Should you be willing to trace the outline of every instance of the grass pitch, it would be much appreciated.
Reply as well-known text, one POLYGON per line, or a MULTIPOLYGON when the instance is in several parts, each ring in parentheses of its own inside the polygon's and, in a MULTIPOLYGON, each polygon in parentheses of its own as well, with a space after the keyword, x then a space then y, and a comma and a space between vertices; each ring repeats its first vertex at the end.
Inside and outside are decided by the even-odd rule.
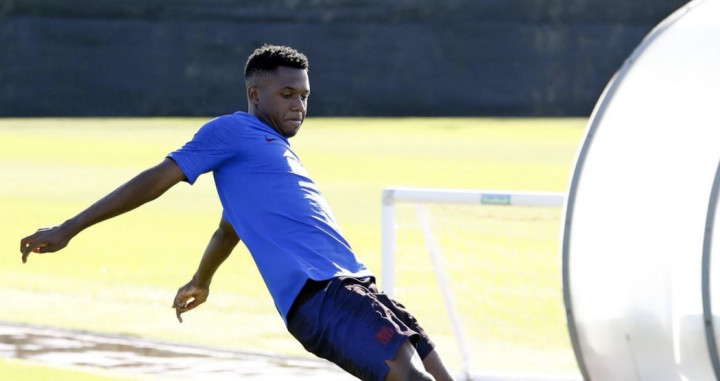
POLYGON ((25 361, 10 359, 0 359, 0 372, 4 380, 21 381, 35 381, 42 380, 65 381, 127 381, 131 380, 140 381, 174 381, 170 379, 149 376, 145 377, 129 374, 125 377, 114 375, 107 372, 89 372, 85 369, 66 367, 56 367, 25 361))
MULTIPOLYGON (((231 348, 297 355, 305 352, 288 334, 248 253, 240 246, 216 275, 207 304, 185 315, 185 323, 177 324, 171 305, 176 289, 191 278, 204 248, 220 218, 221 210, 210 175, 203 176, 193 187, 181 183, 158 200, 128 214, 92 227, 75 238, 63 252, 41 256, 31 255, 26 266, 20 263, 19 240, 39 227, 61 223, 142 170, 161 161, 166 154, 186 142, 207 119, 196 118, 92 119, 0 119, 0 274, 0 291, 5 299, 0 318, 5 320, 94 331, 120 333, 231 348)), ((327 198, 347 238, 359 256, 376 274, 380 273, 380 196, 383 188, 391 185, 541 191, 566 191, 573 161, 585 127, 586 119, 360 118, 310 118, 291 143, 327 198)), ((548 277, 543 287, 552 302, 532 313, 551 317, 542 346, 549 354, 545 365, 559 372, 574 372, 572 355, 564 324, 558 257, 552 259, 558 274, 548 277)), ((507 326, 527 319, 525 313, 503 317, 507 326)), ((483 305, 471 313, 484 316, 483 305)), ((505 341, 505 350, 510 351, 515 343, 505 341)), ((538 370, 531 367, 514 370, 533 372, 538 370)))

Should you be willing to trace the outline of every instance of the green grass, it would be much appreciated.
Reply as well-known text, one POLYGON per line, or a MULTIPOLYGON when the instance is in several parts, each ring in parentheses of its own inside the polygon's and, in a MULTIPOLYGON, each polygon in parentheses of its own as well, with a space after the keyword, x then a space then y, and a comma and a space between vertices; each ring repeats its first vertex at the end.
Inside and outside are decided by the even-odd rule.
MULTIPOLYGON (((469 350, 472 369, 514 372, 544 373, 551 375, 574 367, 574 360, 568 349, 567 331, 560 298, 561 289, 558 258, 558 240, 562 208, 515 207, 479 205, 429 205, 435 238, 442 253, 444 273, 448 274, 449 283, 462 326, 465 344, 469 350)), ((444 308, 444 300, 424 239, 412 204, 397 204, 398 218, 396 264, 400 270, 397 279, 397 296, 416 315, 438 344, 451 367, 456 369, 461 366, 460 355, 450 319, 444 308)))
MULTIPOLYGON (((89 372, 84 369, 69 367, 55 367, 32 362, 12 359, 0 359, 0 374, 4 380, 21 381, 37 381, 42 380, 65 381, 126 381, 131 380, 160 381, 161 378, 148 376, 128 375, 124 377, 104 371, 89 372)), ((169 379, 163 378, 162 380, 169 381, 169 379)))
MULTIPOLYGON (((73 240, 63 252, 30 258, 26 266, 20 263, 19 240, 39 227, 62 222, 190 139, 205 119, 148 118, 144 119, 0 119, 0 288, 4 301, 0 319, 86 330, 119 333, 209 345, 287 354, 303 354, 303 349, 288 335, 247 252, 240 247, 217 274, 208 303, 185 316, 185 323, 178 324, 170 307, 176 289, 190 278, 221 213, 210 175, 203 176, 194 186, 177 185, 162 198, 131 213, 88 229, 73 240)), ((346 236, 362 260, 379 275, 380 271, 380 196, 383 188, 391 185, 541 191, 564 191, 585 125, 585 119, 361 118, 311 118, 291 143, 326 196, 346 236)), ((556 271, 543 286, 552 301, 534 314, 551 316, 550 339, 536 344, 565 359, 572 357, 564 326, 557 256, 546 268, 556 271)), ((526 317, 512 315, 503 318, 509 327, 526 317)), ((566 371, 571 361, 561 360, 560 371, 566 371)), ((472 314, 487 315, 480 305, 472 314)), ((509 349, 515 343, 504 342, 509 349)))

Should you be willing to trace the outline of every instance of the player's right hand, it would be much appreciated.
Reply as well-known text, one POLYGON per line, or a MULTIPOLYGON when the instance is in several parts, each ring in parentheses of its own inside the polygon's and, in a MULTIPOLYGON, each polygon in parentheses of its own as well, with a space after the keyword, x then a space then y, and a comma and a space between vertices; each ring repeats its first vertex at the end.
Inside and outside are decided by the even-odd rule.
POLYGON ((39 254, 55 252, 67 246, 71 238, 71 236, 60 226, 56 226, 52 227, 39 229, 33 234, 22 239, 20 245, 20 250, 22 254, 22 262, 26 263, 27 259, 31 252, 39 254))
POLYGON ((207 287, 196 285, 193 279, 178 290, 172 306, 176 311, 176 316, 179 322, 183 322, 181 314, 193 309, 207 300, 209 293, 209 288, 207 287))

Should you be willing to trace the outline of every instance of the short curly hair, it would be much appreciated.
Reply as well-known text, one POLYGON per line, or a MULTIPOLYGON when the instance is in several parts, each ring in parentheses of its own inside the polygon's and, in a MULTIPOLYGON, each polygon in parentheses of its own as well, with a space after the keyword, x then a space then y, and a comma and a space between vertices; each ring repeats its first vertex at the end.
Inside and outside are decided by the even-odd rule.
POLYGON ((257 75, 263 75, 274 71, 280 66, 284 66, 299 69, 303 69, 308 70, 309 64, 307 57, 302 53, 292 48, 284 46, 264 44, 263 46, 255 50, 249 57, 246 63, 244 72, 246 81, 257 75))

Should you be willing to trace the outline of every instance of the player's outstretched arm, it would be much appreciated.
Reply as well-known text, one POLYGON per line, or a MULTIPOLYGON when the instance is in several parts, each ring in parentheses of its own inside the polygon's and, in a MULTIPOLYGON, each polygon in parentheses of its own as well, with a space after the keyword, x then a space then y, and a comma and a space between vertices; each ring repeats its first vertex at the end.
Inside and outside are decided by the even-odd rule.
POLYGON ((192 279, 178 290, 172 306, 176 311, 176 316, 179 322, 182 322, 181 314, 190 310, 205 302, 209 294, 209 286, 216 271, 229 255, 238 243, 239 238, 231 224, 222 218, 218 228, 214 233, 206 248, 197 270, 192 279))
POLYGON ((65 247, 72 238, 83 230, 95 224, 134 209, 160 196, 171 187, 184 179, 185 175, 173 160, 167 158, 161 163, 142 172, 74 217, 57 226, 49 228, 43 228, 31 235, 22 239, 20 245, 23 263, 25 263, 30 253, 48 253, 57 251, 65 247))

